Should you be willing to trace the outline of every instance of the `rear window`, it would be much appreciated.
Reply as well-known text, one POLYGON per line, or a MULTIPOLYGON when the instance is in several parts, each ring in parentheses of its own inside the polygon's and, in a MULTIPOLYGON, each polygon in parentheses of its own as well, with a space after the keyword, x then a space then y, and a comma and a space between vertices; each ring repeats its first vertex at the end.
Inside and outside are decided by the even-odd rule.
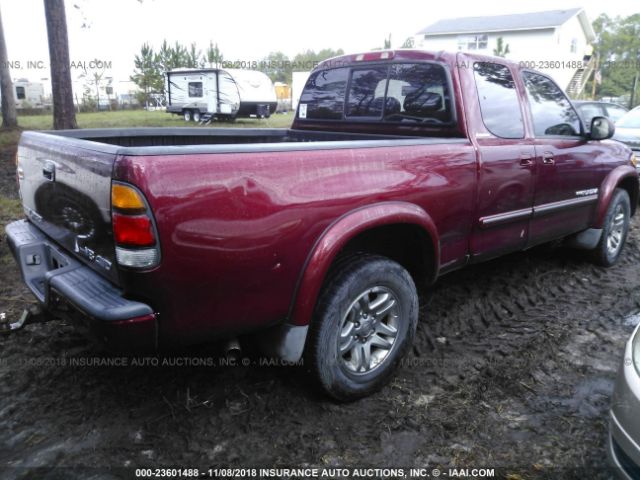
POLYGON ((345 96, 348 77, 349 69, 345 68, 339 68, 335 69, 319 71, 311 75, 308 80, 300 100, 299 114, 300 118, 318 119, 341 119, 343 116, 345 96))
POLYGON ((368 117, 379 118, 383 112, 383 103, 385 94, 388 71, 388 67, 381 67, 377 68, 361 69, 352 71, 346 114, 347 117, 368 117))
POLYGON ((400 63, 387 65, 369 65, 361 67, 328 69, 316 72, 311 75, 301 97, 298 115, 298 119, 362 121, 371 120, 395 123, 421 123, 437 125, 448 125, 454 120, 448 79, 444 67, 438 64, 422 63, 400 63))

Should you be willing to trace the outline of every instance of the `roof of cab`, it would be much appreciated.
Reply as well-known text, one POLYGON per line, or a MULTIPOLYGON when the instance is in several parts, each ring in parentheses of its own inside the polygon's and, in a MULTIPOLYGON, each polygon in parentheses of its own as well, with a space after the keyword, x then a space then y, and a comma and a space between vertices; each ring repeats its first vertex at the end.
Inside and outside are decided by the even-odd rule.
POLYGON ((453 65, 459 58, 459 54, 464 59, 493 60, 502 63, 518 67, 518 63, 504 58, 473 54, 466 52, 434 51, 415 49, 398 49, 396 50, 379 50, 338 56, 320 62, 314 70, 326 69, 357 65, 357 64, 390 61, 436 61, 453 65))

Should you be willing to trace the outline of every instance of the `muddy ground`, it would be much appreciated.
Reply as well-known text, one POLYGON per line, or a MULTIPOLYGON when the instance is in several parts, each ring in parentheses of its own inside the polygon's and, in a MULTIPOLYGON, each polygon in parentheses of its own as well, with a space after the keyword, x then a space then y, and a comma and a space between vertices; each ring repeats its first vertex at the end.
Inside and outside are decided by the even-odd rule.
MULTIPOLYGON (((563 249, 537 248, 448 275, 421 295, 422 311, 415 347, 392 384, 374 396, 348 405, 335 404, 314 391, 302 368, 260 366, 253 357, 247 367, 80 366, 68 363, 111 359, 62 321, 30 326, 11 337, 0 337, 0 478, 33 477, 35 473, 20 467, 45 467, 36 473, 54 478, 115 478, 124 473, 107 468, 174 465, 199 467, 245 466, 364 466, 497 467, 499 478, 611 478, 606 459, 607 414, 613 383, 626 340, 635 323, 628 317, 640 310, 640 219, 635 219, 626 248, 618 265, 608 270, 595 267, 580 254, 563 249)), ((13 318, 34 301, 20 279, 5 243, 0 243, 0 311, 13 318)), ((16 195, 10 151, 5 148, 1 159, 0 190, 4 204, 16 195)), ((216 350, 205 346, 196 351, 175 353, 174 359, 190 355, 206 360, 216 350)), ((17 214, 3 211, 1 224, 17 214)))

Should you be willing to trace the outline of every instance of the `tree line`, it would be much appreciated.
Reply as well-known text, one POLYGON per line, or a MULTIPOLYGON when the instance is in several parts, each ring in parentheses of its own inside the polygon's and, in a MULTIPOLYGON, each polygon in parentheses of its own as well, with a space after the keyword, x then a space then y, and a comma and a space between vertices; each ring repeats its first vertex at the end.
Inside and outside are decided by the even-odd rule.
MULTIPOLYGON (((592 81, 590 90, 595 98, 620 96, 630 94, 630 107, 640 103, 640 13, 624 18, 619 17, 613 18, 603 13, 592 23, 597 36, 593 50, 598 60, 598 73, 592 81)), ((164 72, 179 67, 193 68, 221 66, 225 60, 217 44, 211 42, 203 53, 195 43, 185 46, 177 42, 172 45, 165 41, 156 52, 149 44, 144 44, 134 60, 134 73, 131 79, 138 85, 146 99, 153 93, 164 93, 164 72)), ((69 52, 64 0, 43 0, 50 55, 54 129, 77 128, 69 63, 69 52)), ((274 81, 290 83, 293 70, 310 70, 315 64, 330 57, 343 54, 342 50, 325 49, 318 52, 307 50, 290 58, 282 52, 274 52, 257 62, 258 69, 263 71, 274 81)), ((4 129, 17 126, 14 92, 10 74, 7 50, 0 15, 0 83, 2 122, 4 129)), ((391 37, 384 40, 384 48, 391 48, 391 37)), ((410 36, 402 47, 411 47, 413 42, 410 36)))
POLYGON ((273 52, 261 59, 251 60, 235 60, 225 58, 217 44, 212 41, 203 52, 194 42, 187 46, 177 42, 171 44, 165 39, 157 50, 147 42, 142 45, 140 51, 134 58, 134 73, 130 78, 139 88, 141 92, 139 100, 144 104, 148 103, 151 97, 159 94, 164 95, 164 73, 175 68, 242 68, 259 70, 268 75, 273 82, 291 83, 293 70, 310 70, 321 61, 344 53, 342 49, 323 49, 317 52, 313 50, 308 50, 301 52, 290 58, 282 52, 273 52))
MULTIPOLYGON (((48 41, 51 71, 53 114, 53 129, 68 129, 77 128, 70 70, 69 66, 70 62, 65 7, 64 0, 43 0, 48 41)), ((9 67, 8 57, 2 22, 0 16, 0 87, 2 119, 2 128, 14 128, 18 126, 15 104, 15 97, 9 67)))
POLYGON ((634 106, 640 104, 640 83, 638 79, 640 71, 640 14, 635 14, 625 18, 621 17, 612 18, 605 14, 601 14, 593 23, 596 39, 594 46, 594 53, 597 58, 599 75, 592 82, 587 90, 591 93, 595 82, 595 98, 629 96, 629 106, 634 106))

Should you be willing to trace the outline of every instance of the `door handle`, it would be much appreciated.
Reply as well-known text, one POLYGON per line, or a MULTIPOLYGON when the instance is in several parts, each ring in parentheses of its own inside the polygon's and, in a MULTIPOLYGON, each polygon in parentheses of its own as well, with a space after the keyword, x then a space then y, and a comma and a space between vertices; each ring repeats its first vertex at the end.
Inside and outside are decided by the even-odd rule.
POLYGON ((532 156, 528 154, 521 154, 520 159, 520 165, 525 167, 532 166, 534 162, 532 156))
POLYGON ((553 154, 550 152, 544 152, 542 158, 543 164, 547 165, 551 165, 555 164, 555 162, 553 154))

